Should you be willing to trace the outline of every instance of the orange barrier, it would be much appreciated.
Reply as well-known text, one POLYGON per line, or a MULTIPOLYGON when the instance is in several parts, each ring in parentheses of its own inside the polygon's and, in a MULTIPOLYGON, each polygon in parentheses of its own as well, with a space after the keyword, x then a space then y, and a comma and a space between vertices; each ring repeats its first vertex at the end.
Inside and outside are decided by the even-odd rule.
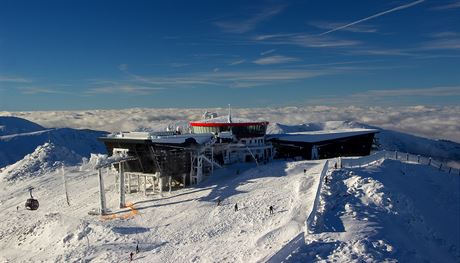
POLYGON ((137 209, 135 208, 133 203, 128 203, 127 202, 126 207, 130 208, 130 209, 129 213, 123 214, 114 214, 101 216, 101 220, 105 220, 122 219, 126 219, 131 218, 138 214, 139 213, 137 209))

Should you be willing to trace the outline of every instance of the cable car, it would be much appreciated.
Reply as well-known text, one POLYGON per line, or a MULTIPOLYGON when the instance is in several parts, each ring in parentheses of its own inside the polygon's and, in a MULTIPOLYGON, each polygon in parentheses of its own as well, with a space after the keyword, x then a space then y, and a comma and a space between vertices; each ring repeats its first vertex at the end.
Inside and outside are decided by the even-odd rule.
POLYGON ((39 208, 39 204, 38 200, 33 198, 32 193, 33 187, 29 187, 28 189, 30 196, 29 200, 28 198, 25 204, 26 209, 31 210, 37 210, 39 208))

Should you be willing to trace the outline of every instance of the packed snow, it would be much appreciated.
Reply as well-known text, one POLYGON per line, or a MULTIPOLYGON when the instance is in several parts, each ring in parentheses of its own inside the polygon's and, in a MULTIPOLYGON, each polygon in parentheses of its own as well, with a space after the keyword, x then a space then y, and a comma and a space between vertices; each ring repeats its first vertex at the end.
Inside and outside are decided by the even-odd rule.
MULTIPOLYGON (((322 165, 321 161, 308 161, 291 163, 276 161, 261 166, 241 165, 219 170, 201 185, 150 197, 134 194, 128 195, 127 199, 139 213, 135 216, 127 219, 104 220, 100 217, 87 215, 90 210, 97 207, 98 194, 97 179, 93 170, 79 171, 78 167, 67 167, 66 172, 71 206, 66 206, 62 184, 62 176, 53 173, 12 184, 4 184, 0 197, 2 207, 0 241, 1 261, 38 261, 77 262, 84 259, 94 262, 125 262, 138 241, 141 252, 134 257, 140 262, 254 262, 267 260, 295 236, 302 232, 307 212, 313 201, 322 165), (24 210, 23 203, 27 197, 25 187, 35 185, 34 195, 40 202, 41 207, 36 212, 24 210), (274 206, 274 213, 270 215, 269 206, 274 206), (217 206, 217 199, 222 199, 221 205, 217 206), (234 204, 238 204, 238 211, 234 211, 234 204), (303 169, 308 169, 308 174, 304 174, 303 169)), ((105 175, 109 207, 116 211, 117 197, 113 183, 113 174, 105 175)))

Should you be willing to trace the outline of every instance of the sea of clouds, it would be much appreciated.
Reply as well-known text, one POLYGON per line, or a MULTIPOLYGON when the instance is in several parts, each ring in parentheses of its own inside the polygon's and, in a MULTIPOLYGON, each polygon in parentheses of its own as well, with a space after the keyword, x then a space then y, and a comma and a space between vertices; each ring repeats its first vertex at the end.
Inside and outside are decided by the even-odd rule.
MULTIPOLYGON (((447 106, 443 107, 425 106, 385 107, 380 106, 366 107, 351 106, 345 107, 323 106, 302 106, 298 107, 237 108, 232 109, 232 116, 257 120, 263 120, 287 124, 298 124, 314 122, 335 121, 353 121, 435 139, 446 139, 460 143, 460 106, 447 106)), ((84 128, 114 132, 120 131, 151 130, 164 129, 169 123, 183 123, 187 121, 200 119, 205 111, 216 112, 220 115, 226 115, 228 111, 226 108, 194 108, 190 109, 180 108, 131 108, 133 109, 105 110, 59 111, 0 112, 0 116, 14 116, 24 118, 46 127, 68 127, 82 129, 84 128)))

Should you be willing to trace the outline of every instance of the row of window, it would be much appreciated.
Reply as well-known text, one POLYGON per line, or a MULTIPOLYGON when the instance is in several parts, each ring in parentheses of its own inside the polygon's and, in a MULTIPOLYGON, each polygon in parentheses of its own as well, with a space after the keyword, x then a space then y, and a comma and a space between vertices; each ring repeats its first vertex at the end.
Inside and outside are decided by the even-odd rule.
POLYGON ((238 137, 248 137, 261 136, 265 135, 266 129, 266 125, 251 125, 249 126, 234 126, 210 127, 192 126, 192 129, 194 133, 218 133, 231 130, 234 135, 238 137))
POLYGON ((265 142, 264 141, 263 139, 251 139, 245 140, 247 139, 243 139, 242 138, 241 143, 246 144, 257 144, 261 145, 265 142))

